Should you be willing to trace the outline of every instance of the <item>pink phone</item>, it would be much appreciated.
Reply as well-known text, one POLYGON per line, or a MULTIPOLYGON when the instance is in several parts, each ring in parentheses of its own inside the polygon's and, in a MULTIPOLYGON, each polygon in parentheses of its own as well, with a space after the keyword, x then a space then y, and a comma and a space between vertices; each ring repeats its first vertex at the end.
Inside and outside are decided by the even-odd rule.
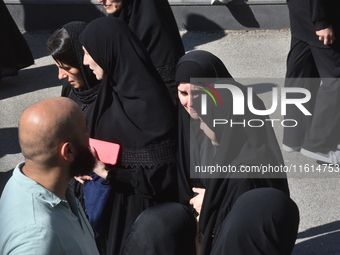
POLYGON ((113 143, 95 139, 91 138, 89 140, 89 144, 90 146, 95 148, 96 152, 97 152, 98 158, 101 162, 108 164, 115 165, 117 161, 120 147, 120 145, 118 144, 113 143))

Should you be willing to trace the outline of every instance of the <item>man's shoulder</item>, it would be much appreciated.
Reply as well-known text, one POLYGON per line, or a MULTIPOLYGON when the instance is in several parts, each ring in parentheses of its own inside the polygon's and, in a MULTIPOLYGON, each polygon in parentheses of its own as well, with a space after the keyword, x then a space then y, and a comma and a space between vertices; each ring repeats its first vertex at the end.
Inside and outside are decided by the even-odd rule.
POLYGON ((0 215, 4 217, 13 217, 17 213, 21 211, 25 211, 25 208, 32 208, 32 194, 28 185, 28 187, 21 181, 20 176, 20 171, 17 166, 17 168, 13 170, 13 174, 10 178, 6 184, 1 196, 0 201, 0 215))
POLYGON ((41 229, 43 225, 47 225, 44 223, 48 223, 51 216, 48 212, 48 208, 44 209, 45 205, 40 203, 39 199, 34 198, 34 196, 29 192, 21 187, 16 187, 16 190, 8 189, 4 190, 3 196, 1 197, 0 204, 0 220, 0 229, 4 231, 10 233, 18 233, 22 231, 20 230, 26 228, 32 231, 35 229, 41 229))
POLYGON ((25 186, 21 186, 19 181, 12 177, 8 182, 0 200, 0 230, 0 254, 28 254, 55 254, 52 248, 56 251, 60 250, 60 239, 58 234, 54 230, 51 224, 55 215, 51 206, 43 200, 35 195, 38 195, 25 186), (31 253, 27 251, 33 251, 31 253))
POLYGON ((17 231, 17 228, 22 229, 23 226, 29 226, 30 229, 35 228, 35 226, 44 225, 48 226, 52 216, 53 216, 53 211, 51 206, 45 197, 45 193, 38 189, 45 189, 32 180, 27 177, 23 176, 19 169, 15 169, 12 176, 7 183, 0 199, 0 229, 5 229, 10 232, 13 231, 17 231))
POLYGON ((61 247, 60 242, 58 237, 50 227, 42 224, 28 223, 21 226, 13 226, 9 228, 2 229, 0 236, 0 254, 56 254, 61 251, 61 247))

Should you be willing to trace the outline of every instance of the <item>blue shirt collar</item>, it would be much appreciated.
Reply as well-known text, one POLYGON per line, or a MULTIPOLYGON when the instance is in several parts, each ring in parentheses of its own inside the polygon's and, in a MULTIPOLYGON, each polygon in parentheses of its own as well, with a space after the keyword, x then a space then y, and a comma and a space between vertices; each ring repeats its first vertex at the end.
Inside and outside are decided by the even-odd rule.
POLYGON ((35 181, 23 174, 21 170, 25 163, 26 162, 22 162, 17 165, 13 172, 13 177, 16 182, 22 186, 28 187, 27 188, 29 192, 30 192, 40 199, 46 203, 50 204, 50 206, 54 207, 59 204, 62 203, 66 203, 67 205, 67 201, 63 200, 57 196, 52 192, 45 188, 41 185, 35 181))

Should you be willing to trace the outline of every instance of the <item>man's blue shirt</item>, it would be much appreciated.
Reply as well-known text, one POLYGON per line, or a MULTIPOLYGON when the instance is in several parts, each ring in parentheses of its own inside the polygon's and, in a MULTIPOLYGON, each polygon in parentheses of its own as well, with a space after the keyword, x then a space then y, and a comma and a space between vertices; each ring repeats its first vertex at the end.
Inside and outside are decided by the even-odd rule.
POLYGON ((79 203, 69 188, 66 193, 67 201, 60 199, 56 195, 22 173, 21 169, 24 163, 20 163, 14 170, 13 175, 9 180, 2 194, 0 201, 0 255, 8 255, 23 254, 28 255, 33 254, 46 255, 63 254, 72 255, 97 255, 98 253, 94 239, 94 233, 79 203))

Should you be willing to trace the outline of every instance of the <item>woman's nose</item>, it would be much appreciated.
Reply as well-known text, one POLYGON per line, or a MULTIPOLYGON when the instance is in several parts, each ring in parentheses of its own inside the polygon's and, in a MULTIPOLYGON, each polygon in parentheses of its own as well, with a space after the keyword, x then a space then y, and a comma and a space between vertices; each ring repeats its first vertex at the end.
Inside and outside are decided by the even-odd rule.
POLYGON ((187 105, 188 107, 192 107, 193 104, 192 100, 192 96, 190 94, 188 97, 187 105))
POLYGON ((83 64, 86 65, 88 65, 87 56, 85 53, 83 59, 83 64))
POLYGON ((67 78, 67 74, 65 70, 61 69, 59 69, 58 77, 60 80, 63 79, 67 78))

